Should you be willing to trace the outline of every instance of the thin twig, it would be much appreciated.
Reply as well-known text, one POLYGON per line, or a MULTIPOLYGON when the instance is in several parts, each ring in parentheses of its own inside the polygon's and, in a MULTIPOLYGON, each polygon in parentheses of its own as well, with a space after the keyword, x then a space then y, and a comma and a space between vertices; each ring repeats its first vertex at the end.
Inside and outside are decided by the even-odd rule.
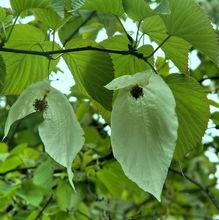
POLYGON ((168 40, 171 36, 172 35, 168 35, 162 42, 159 46, 158 44, 158 46, 151 54, 146 57, 147 59, 151 57, 164 45, 168 40))
POLYGON ((89 220, 92 220, 92 218, 91 218, 86 214, 79 210, 76 211, 81 215, 85 217, 89 220))
POLYGON ((137 48, 139 40, 138 42, 138 40, 140 29, 140 28, 142 21, 139 21, 138 24, 137 31, 135 44, 134 48, 137 48))
POLYGON ((177 170, 174 168, 170 167, 169 170, 170 171, 183 177, 184 177, 199 188, 202 191, 206 194, 212 203, 216 208, 218 211, 219 209, 219 203, 215 197, 216 196, 212 195, 208 188, 204 186, 200 183, 195 180, 191 177, 186 174, 181 172, 182 171, 177 170))
POLYGON ((82 23, 78 26, 68 38, 64 41, 63 46, 65 47, 66 44, 77 34, 81 27, 83 27, 95 14, 95 12, 92 12, 82 23))
POLYGON ((7 42, 10 38, 14 28, 18 19, 20 14, 18 14, 15 18, 14 22, 13 22, 12 26, 8 35, 3 43, 3 44, 7 42))
POLYGON ((50 196, 42 208, 38 214, 34 219, 35 220, 40 220, 40 218, 43 213, 51 201, 52 201, 53 195, 50 195, 50 196))
POLYGON ((125 28, 123 24, 118 16, 116 16, 116 17, 122 28, 127 37, 131 44, 132 46, 134 41, 134 40, 129 34, 125 28))

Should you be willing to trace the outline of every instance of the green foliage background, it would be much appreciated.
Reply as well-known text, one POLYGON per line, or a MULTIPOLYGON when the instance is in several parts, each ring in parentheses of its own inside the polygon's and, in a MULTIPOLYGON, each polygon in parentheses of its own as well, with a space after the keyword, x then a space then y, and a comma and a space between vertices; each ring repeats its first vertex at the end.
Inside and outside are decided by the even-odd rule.
MULTIPOLYGON (((191 0, 182 0, 185 4, 183 10, 179 1, 173 0, 166 1, 90 0, 30 0, 11 0, 12 9, 0 8, 0 92, 0 136, 3 140, 6 120, 10 109, 24 90, 33 83, 44 80, 52 72, 60 71, 57 65, 62 55, 71 72, 76 83, 71 89, 71 93, 67 95, 68 100, 77 97, 70 104, 85 133, 85 144, 72 163, 75 191, 70 186, 66 169, 55 161, 46 153, 38 132, 38 127, 43 121, 43 112, 35 112, 14 123, 7 137, 0 144, 0 220, 41 220, 134 219, 159 219, 182 220, 219 219, 219 197, 218 180, 215 174, 219 169, 219 138, 218 134, 219 122, 218 82, 219 78, 218 59, 218 49, 214 32, 219 36, 219 20, 218 16, 219 6, 217 0, 199 0, 200 6, 207 11, 213 23, 215 32, 211 27, 204 13, 195 7, 187 7, 191 0), (143 71, 149 71, 152 66, 172 90, 176 103, 176 111, 179 123, 178 137, 174 157, 162 193, 161 202, 157 201, 154 197, 140 188, 124 174, 122 167, 114 158, 110 139, 110 117, 113 103, 118 93, 107 90, 104 86, 119 76, 130 75, 143 71), (5 52, 5 48, 33 51, 41 53, 63 49, 75 49, 88 46, 103 49, 126 51, 131 51, 130 54, 101 53, 97 50, 78 51, 71 53, 46 54, 39 56, 27 53, 5 52), (155 57, 153 48, 149 45, 137 44, 141 34, 146 34, 161 47, 166 55, 162 57, 155 57), (136 40, 133 33, 125 31, 121 21, 125 22, 129 16, 134 21, 141 32, 136 40), (195 69, 188 68, 188 52, 195 50, 201 64, 195 69), (95 40, 102 29, 106 31, 108 38, 98 44, 95 40), (145 62, 132 54, 137 51, 150 58, 145 62), (34 19, 27 24, 22 24, 22 19, 34 14, 34 19), (172 73, 170 60, 175 64, 181 75, 172 73), (162 5, 153 11, 148 5, 155 2, 162 5), (209 106, 216 111, 209 116, 209 106), (205 98, 214 96, 214 101, 205 98), (54 41, 59 37, 61 43, 54 41), (201 141, 205 131, 205 138, 201 141), (209 129, 207 124, 210 118, 209 129), (195 30, 197 24, 201 25, 195 30), (171 38, 167 39, 169 33, 171 38)), ((58 121, 50 132, 57 135, 56 143, 71 131, 58 121)), ((160 173, 152 173, 153 178, 160 173)), ((65 111, 61 108, 53 111, 65 111)))

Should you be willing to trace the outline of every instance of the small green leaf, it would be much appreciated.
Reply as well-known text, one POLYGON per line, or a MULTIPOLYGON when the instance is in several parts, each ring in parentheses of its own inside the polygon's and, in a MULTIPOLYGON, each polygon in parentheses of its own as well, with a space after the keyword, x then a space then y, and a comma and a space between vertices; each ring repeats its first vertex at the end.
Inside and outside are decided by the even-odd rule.
POLYGON ((34 112, 36 107, 34 108, 33 104, 36 103, 36 100, 41 100, 45 99, 47 105, 48 105, 43 114, 44 119, 43 123, 39 125, 39 133, 42 140, 45 146, 46 152, 56 161, 62 165, 67 168, 68 175, 70 183, 74 189, 72 180, 73 176, 71 169, 72 162, 76 155, 82 147, 84 142, 83 131, 78 122, 72 107, 66 97, 57 90, 49 86, 49 84, 45 82, 39 82, 28 87, 20 96, 14 104, 10 109, 8 117, 6 122, 5 129, 5 136, 7 135, 12 124, 16 121, 23 118, 28 115, 34 112))
POLYGON ((170 15, 165 15, 161 16, 167 28, 169 34, 180 37, 187 41, 203 53, 207 55, 217 66, 218 64, 218 60, 219 52, 216 35, 212 26, 205 12, 199 7, 195 1, 191 0, 182 0, 178 1, 174 0, 169 0, 169 2, 171 13, 170 15))
MULTIPOLYGON (((96 51, 80 51, 82 52, 77 52, 66 54, 64 58, 74 77, 77 82, 81 87, 86 89, 87 93, 95 100, 105 107, 107 110, 111 110, 112 102, 112 92, 103 87, 112 80, 114 75, 112 62, 109 55, 105 53, 96 51)), ((74 39, 67 44, 65 48, 85 47, 89 45, 98 47, 98 43, 97 45, 94 41, 74 39)))
POLYGON ((177 137, 178 122, 175 111, 175 100, 173 95, 167 84, 163 81, 161 77, 150 71, 146 71, 132 76, 123 76, 113 81, 108 85, 106 87, 110 89, 121 89, 115 101, 113 108, 111 120, 111 127, 112 129, 111 140, 114 156, 120 163, 126 175, 140 187, 144 190, 154 195, 160 201, 161 192, 167 175, 168 170, 175 148, 177 137), (126 87, 123 86, 125 82, 126 87))
POLYGON ((84 5, 81 9, 92 10, 93 10, 105 13, 113 14, 118 16, 122 15, 124 11, 123 12, 122 0, 87 0, 84 5))
POLYGON ((177 144, 175 153, 174 157, 179 160, 185 156, 196 147, 200 143, 208 124, 209 116, 209 106, 205 91, 200 85, 194 78, 183 75, 173 74, 167 77, 166 81, 173 93, 176 101, 176 112, 178 117, 179 123, 177 144))

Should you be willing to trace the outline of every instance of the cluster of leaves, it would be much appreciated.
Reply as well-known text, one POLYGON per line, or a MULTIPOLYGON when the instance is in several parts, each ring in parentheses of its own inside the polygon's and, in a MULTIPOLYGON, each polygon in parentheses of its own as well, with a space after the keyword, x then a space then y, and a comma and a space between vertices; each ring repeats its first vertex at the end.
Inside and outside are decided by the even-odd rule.
MULTIPOLYGON (((214 138, 202 146, 201 141, 210 118, 209 105, 218 107, 218 103, 207 100, 205 91, 217 93, 218 61, 219 52, 216 35, 205 12, 192 0, 164 0, 157 3, 155 9, 151 9, 149 1, 138 0, 11 0, 11 9, 0 8, 0 85, 2 100, 1 115, 1 135, 4 140, 0 147, 0 212, 3 220, 38 219, 129 219, 132 215, 132 219, 211 219, 217 212, 219 206, 215 198, 219 197, 219 192, 216 187, 217 181, 215 176, 216 164, 211 164, 204 154, 208 148, 218 154, 218 137, 214 138), (57 65, 62 57, 71 71, 76 83, 67 98, 62 93, 50 86, 47 78, 51 72, 59 71, 57 65), (196 70, 192 71, 188 68, 188 53, 193 47, 199 50, 201 63, 196 70), (137 32, 135 37, 125 29, 122 22, 131 19, 136 23, 137 32), (97 44, 95 40, 102 29, 106 31, 107 39, 97 44), (146 35, 159 46, 155 49, 149 44, 141 43, 146 35), (172 161, 172 168, 180 165, 192 178, 173 168, 167 173, 172 161), (170 60, 178 69, 180 74, 170 74, 170 60), (22 19, 32 15, 35 19, 26 24, 22 24, 22 19), (164 51, 165 57, 154 57, 160 48, 164 51), (163 188, 162 203, 155 201, 154 196, 160 201, 163 188), (76 101, 70 103, 71 97, 77 97, 76 101), (205 84, 206 79, 210 79, 210 84, 205 84)), ((219 123, 217 111, 210 116, 217 128, 219 123)))

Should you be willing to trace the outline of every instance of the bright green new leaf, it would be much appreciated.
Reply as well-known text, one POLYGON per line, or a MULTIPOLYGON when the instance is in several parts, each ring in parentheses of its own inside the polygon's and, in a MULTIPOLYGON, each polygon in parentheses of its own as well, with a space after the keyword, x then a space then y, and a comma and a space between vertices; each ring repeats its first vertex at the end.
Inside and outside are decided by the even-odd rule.
POLYGON ((194 78, 183 75, 174 74, 169 76, 166 80, 167 83, 171 89, 174 95, 176 102, 176 111, 178 118, 179 123, 177 144, 175 153, 174 157, 179 160, 181 159, 201 143, 202 138, 207 127, 208 122, 210 115, 209 110, 209 106, 205 91, 200 85, 194 78))
POLYGON ((114 80, 105 87, 112 90, 118 89, 120 90, 113 107, 111 122, 112 133, 111 136, 111 140, 114 156, 120 163, 126 175, 140 187, 144 190, 154 195, 159 201, 161 194, 162 188, 166 178, 168 170, 175 148, 177 137, 178 122, 175 110, 175 100, 173 95, 167 84, 163 81, 161 77, 150 71, 146 71, 132 76, 123 76, 114 80))
MULTIPOLYGON (((150 68, 146 62, 138 58, 131 55, 125 55, 127 56, 116 54, 111 54, 111 57, 113 62, 115 74, 115 77, 120 77, 118 76, 133 74, 137 72, 145 71, 146 69, 150 69, 150 68)), ((131 44, 125 35, 119 35, 107 39, 102 42, 101 41, 101 45, 107 49, 122 50, 128 50, 128 44, 131 44)), ((146 56, 152 53, 153 51, 153 47, 149 45, 143 45, 145 46, 139 48, 139 52, 141 52, 146 56)), ((152 64, 153 62, 153 57, 149 60, 152 64)))
POLYGON ((92 10, 98 11, 100 12, 113 14, 118 16, 122 15, 124 11, 123 8, 122 4, 122 0, 87 0, 84 5, 81 9, 92 10))
POLYGON ((125 11, 129 17, 135 20, 141 21, 147 17, 149 17, 156 14, 156 12, 151 9, 147 3, 143 0, 122 0, 123 2, 123 6, 125 11))
POLYGON ((216 35, 210 22, 205 12, 197 5, 195 1, 191 0, 169 0, 169 2, 171 13, 170 15, 163 15, 162 18, 167 28, 169 34, 180 37, 187 41, 199 50, 205 54, 218 66, 218 58, 219 52, 216 35))
POLYGON ((190 44, 184 40, 178 37, 174 36, 171 36, 168 40, 167 37, 168 37, 166 28, 164 23, 160 17, 158 16, 151 16, 153 17, 146 18, 143 23, 142 26, 142 32, 150 36, 150 38, 154 41, 159 45, 164 42, 165 39, 167 39, 166 41, 161 47, 165 53, 167 57, 168 58, 172 60, 182 73, 187 73, 188 71, 188 55, 190 47, 190 44))
MULTIPOLYGON (((47 58, 41 56, 37 56, 22 54, 6 53, 2 52, 1 54, 5 62, 6 68, 6 73, 4 86, 2 92, 5 95, 16 95, 21 93, 25 88, 31 84, 44 79, 48 76, 48 62, 49 62, 47 58)), ((44 50, 51 50, 53 46, 52 42, 45 41, 45 35, 38 29, 30 25, 16 25, 13 31, 9 41, 5 45, 5 47, 18 49, 35 50, 41 51, 44 50)), ((51 70, 57 65, 58 60, 54 60, 56 61, 52 61, 50 66, 51 70)), ((60 47, 55 43, 55 49, 60 47)))
MULTIPOLYGON (((81 88, 85 88, 87 92, 91 97, 102 105, 108 110, 111 110, 112 100, 112 92, 103 87, 108 83, 114 78, 113 67, 112 62, 108 54, 96 51, 82 51, 78 52, 70 53, 63 56, 74 77, 77 82, 81 87, 81 88)), ((99 47, 94 41, 74 39, 67 44, 65 48, 85 47, 89 45, 99 47)))
POLYGON ((33 105, 37 99, 41 99, 45 98, 48 106, 45 111, 43 115, 44 119, 43 123, 39 125, 39 133, 42 140, 45 146, 46 152, 56 161, 62 165, 67 168, 70 184, 74 187, 72 182, 73 174, 71 170, 72 162, 76 155, 82 147, 84 142, 83 131, 78 122, 72 107, 66 97, 57 90, 49 86, 49 84, 45 82, 39 82, 28 87, 20 96, 11 108, 7 119, 4 132, 6 137, 12 124, 16 121, 23 118, 28 115, 36 111, 33 105))
POLYGON ((13 10, 14 10, 19 14, 23 11, 25 10, 37 8, 45 8, 50 7, 51 3, 50 4, 50 0, 10 0, 10 4, 11 4, 13 10))

